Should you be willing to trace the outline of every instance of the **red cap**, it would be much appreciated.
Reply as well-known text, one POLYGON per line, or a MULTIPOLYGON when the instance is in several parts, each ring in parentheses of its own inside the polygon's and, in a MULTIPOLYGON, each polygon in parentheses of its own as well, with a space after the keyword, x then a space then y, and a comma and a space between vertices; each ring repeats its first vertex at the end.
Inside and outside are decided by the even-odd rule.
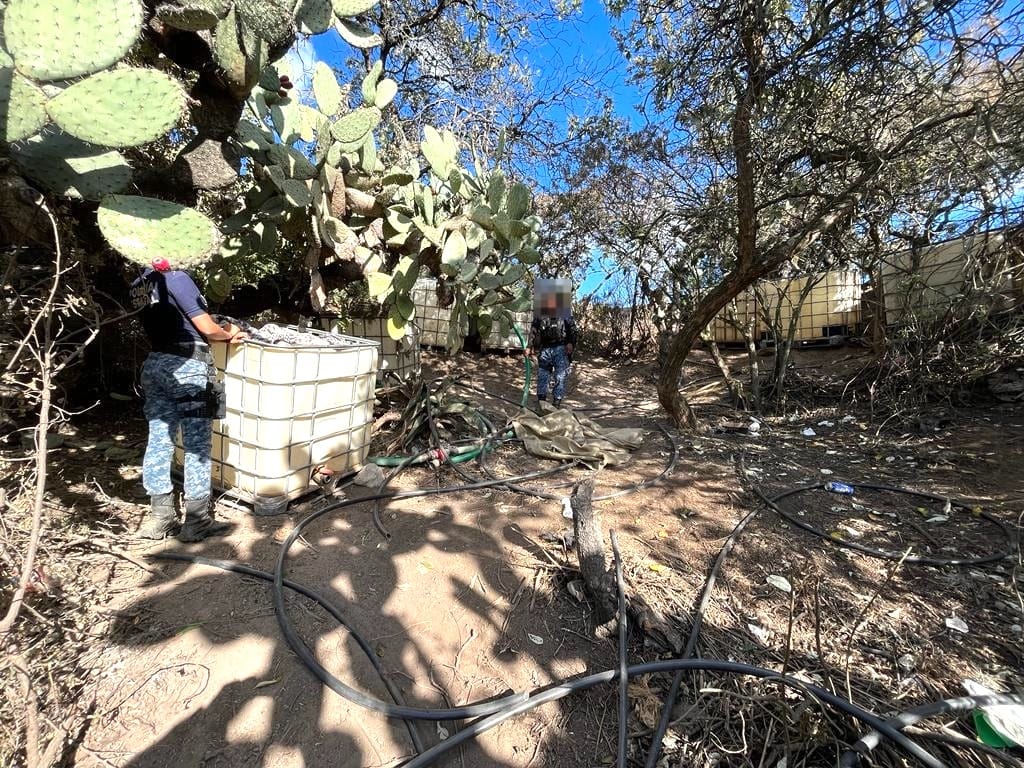
POLYGON ((170 271, 171 267, 168 260, 165 258, 156 258, 151 261, 152 266, 156 271, 163 272, 170 271))

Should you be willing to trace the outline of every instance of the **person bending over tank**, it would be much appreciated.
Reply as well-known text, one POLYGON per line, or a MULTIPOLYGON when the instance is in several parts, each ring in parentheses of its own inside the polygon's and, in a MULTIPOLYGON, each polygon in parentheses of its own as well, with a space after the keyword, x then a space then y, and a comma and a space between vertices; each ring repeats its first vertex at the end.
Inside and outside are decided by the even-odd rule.
POLYGON ((228 523, 214 521, 211 510, 211 442, 216 393, 212 357, 208 341, 240 342, 246 335, 233 325, 217 323, 208 312, 207 303, 187 272, 171 268, 165 259, 156 259, 131 286, 132 305, 141 312, 142 324, 153 348, 143 364, 141 376, 144 399, 144 414, 148 422, 148 440, 143 463, 143 484, 151 499, 151 513, 136 534, 145 539, 161 539, 174 533, 180 541, 193 542, 224 533, 231 527, 228 523), (175 438, 180 427, 184 452, 184 520, 180 527, 174 501, 171 471, 175 438))
POLYGON ((569 293, 567 281, 559 280, 538 280, 535 286, 537 298, 527 354, 536 355, 538 363, 538 402, 546 402, 552 375, 554 379, 553 392, 553 406, 559 409, 563 400, 572 357, 577 343, 577 331, 569 305, 569 293))

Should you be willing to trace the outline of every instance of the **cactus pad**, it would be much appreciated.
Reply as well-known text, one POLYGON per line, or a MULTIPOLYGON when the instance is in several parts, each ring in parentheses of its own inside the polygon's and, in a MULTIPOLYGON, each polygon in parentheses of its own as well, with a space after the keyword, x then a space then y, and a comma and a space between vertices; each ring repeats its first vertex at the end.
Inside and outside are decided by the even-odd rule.
POLYGON ((261 52, 257 50, 247 55, 236 11, 232 9, 218 24, 214 32, 214 43, 213 52, 215 60, 224 72, 234 94, 240 98, 245 98, 258 80, 263 68, 261 52))
POLYGON ((324 61, 318 61, 313 74, 312 82, 314 95, 318 106, 321 112, 328 117, 334 116, 340 107, 342 100, 342 92, 333 70, 324 61))
POLYGON ((379 59, 370 69, 364 78, 361 85, 361 93, 363 101, 367 106, 375 106, 376 91, 377 83, 383 71, 383 62, 379 59))
POLYGON ((377 5, 379 0, 332 0, 334 12, 338 17, 342 18, 356 16, 365 13, 377 5))
POLYGON ((385 78, 377 84, 374 101, 374 105, 379 108, 383 109, 391 104, 397 94, 398 88, 397 82, 389 78, 385 78))
POLYGON ((456 167, 456 161, 458 153, 458 147, 450 133, 441 134, 431 126, 424 126, 424 138, 420 145, 422 153, 433 171, 439 178, 447 178, 452 170, 456 167))
POLYGON ((295 8, 295 18, 302 33, 312 35, 319 34, 330 28, 333 20, 333 9, 330 0, 299 0, 295 8))
POLYGON ((132 169, 118 151, 97 148, 67 135, 53 132, 33 137, 20 146, 15 157, 21 171, 29 178, 51 191, 64 197, 97 201, 106 195, 122 191, 132 182, 132 169))
POLYGON ((214 28, 220 18, 215 10, 200 1, 192 3, 173 4, 167 3, 159 6, 156 10, 156 15, 159 20, 171 27, 186 31, 200 31, 214 28))
POLYGON ((374 107, 365 107, 356 110, 344 116, 335 122, 331 128, 331 134, 339 142, 346 144, 357 142, 361 143, 369 132, 376 128, 381 119, 381 111, 374 107))
POLYGON ((126 68, 103 72, 76 83, 63 91, 48 103, 47 108, 50 118, 66 132, 80 139, 104 146, 121 147, 138 146, 161 138, 178 122, 184 110, 185 94, 176 80, 154 69, 126 68))
POLYGON ((155 258, 166 258, 174 268, 188 268, 204 261, 219 249, 219 233, 211 220, 198 211, 172 202, 138 196, 110 195, 103 199, 98 211, 98 221, 101 232, 113 248, 126 258, 136 263, 147 265, 155 258))
POLYGON ((66 79, 97 72, 109 67, 125 56, 139 36, 143 21, 143 4, 139 0, 37 0, 11 0, 5 11, 4 28, 7 49, 13 57, 18 70, 27 76, 42 81, 66 79))
POLYGON ((244 26, 254 32, 256 36, 273 46, 288 42, 294 33, 294 24, 291 12, 277 0, 236 0, 235 8, 239 18, 244 26))
POLYGON ((316 167, 299 151, 289 146, 281 144, 275 144, 267 150, 268 159, 272 163, 281 167, 287 177, 304 181, 316 178, 318 174, 316 167))
POLYGON ((350 20, 338 18, 335 25, 341 37, 348 43, 357 48, 366 49, 381 45, 383 41, 382 36, 365 26, 350 20))
POLYGON ((253 151, 259 151, 268 149, 271 145, 272 141, 272 137, 267 135, 266 129, 246 119, 242 119, 239 123, 236 129, 235 136, 241 145, 253 151))
POLYGON ((522 219, 527 213, 529 209, 531 200, 530 190, 524 185, 517 182, 512 185, 508 190, 505 199, 505 205, 508 216, 512 219, 522 219))
POLYGON ((226 300, 230 295, 231 290, 233 286, 233 282, 229 274, 222 268, 212 271, 207 280, 206 291, 206 298, 215 303, 220 303, 226 300))
POLYGON ((0 143, 17 141, 28 138, 39 131, 47 121, 46 108, 46 96, 39 88, 10 69, 0 69, 0 143))
POLYGON ((286 179, 281 186, 282 192, 289 204, 297 208, 304 208, 312 203, 313 199, 308 186, 304 182, 294 179, 286 179))

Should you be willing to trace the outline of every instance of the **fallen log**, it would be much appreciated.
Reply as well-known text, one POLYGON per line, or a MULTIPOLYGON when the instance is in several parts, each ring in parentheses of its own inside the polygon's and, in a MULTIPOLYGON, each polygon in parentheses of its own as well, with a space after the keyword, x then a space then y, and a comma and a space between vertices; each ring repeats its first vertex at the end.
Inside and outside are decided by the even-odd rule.
MULTIPOLYGON (((593 608, 593 619, 598 636, 603 636, 608 630, 602 627, 615 619, 617 614, 618 594, 615 576, 605 552, 604 536, 601 515, 593 506, 594 480, 589 478, 577 484, 570 496, 570 504, 573 512, 576 552, 586 595, 593 608)), ((682 648, 682 637, 672 605, 653 605, 638 591, 636 583, 632 589, 627 585, 626 598, 627 612, 633 622, 632 626, 643 633, 645 639, 655 646, 676 653, 682 648)))

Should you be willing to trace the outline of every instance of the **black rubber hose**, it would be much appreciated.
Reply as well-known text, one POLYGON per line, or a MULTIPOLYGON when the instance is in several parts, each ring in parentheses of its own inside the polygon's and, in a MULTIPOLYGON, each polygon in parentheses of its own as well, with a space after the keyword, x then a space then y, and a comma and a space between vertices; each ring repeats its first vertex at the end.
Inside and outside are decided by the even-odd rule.
MULTIPOLYGON (((381 665, 377 655, 367 642, 349 622, 335 605, 322 595, 300 583, 289 580, 283 580, 282 585, 310 599, 319 605, 347 630, 376 672, 396 705, 404 706, 405 702, 400 690, 390 681, 381 665)), ((193 563, 253 577, 272 583, 275 575, 237 562, 177 552, 159 552, 146 555, 151 559, 175 561, 193 563)), ((413 723, 407 719, 403 721, 409 733, 410 739, 417 753, 423 752, 425 747, 413 723)))
MULTIPOLYGON (((472 704, 452 709, 419 708, 390 704, 348 686, 323 667, 309 648, 298 635, 287 614, 284 601, 284 572, 288 552, 307 526, 320 517, 334 511, 359 504, 384 499, 399 500, 503 486, 505 480, 485 480, 458 486, 369 495, 358 498, 337 501, 311 513, 298 522, 281 546, 275 568, 272 594, 275 612, 282 633, 290 648, 322 683, 338 694, 358 705, 394 718, 439 721, 465 719, 494 713, 524 698, 525 694, 516 694, 497 700, 472 704)), ((552 473, 551 468, 537 472, 512 478, 513 481, 535 479, 552 473)))
MULTIPOLYGON (((442 450, 441 440, 433 416, 430 385, 443 383, 444 378, 437 378, 430 382, 422 384, 416 398, 423 397, 428 428, 435 449, 442 450)), ((506 430, 496 431, 491 423, 482 414, 476 413, 485 431, 481 436, 471 442, 481 442, 481 455, 489 450, 504 434, 506 430)), ((383 493, 387 486, 402 472, 417 461, 420 454, 414 452, 404 459, 388 474, 377 488, 377 493, 383 493)), ((380 515, 381 509, 379 500, 374 502, 372 512, 374 525, 378 531, 386 540, 390 540, 391 535, 384 525, 380 515)), ((445 452, 447 464, 453 468, 459 475, 471 482, 477 481, 462 470, 458 462, 451 461, 445 452)))
MULTIPOLYGON (((384 478, 376 490, 377 494, 382 494, 393 479, 394 479, 403 471, 414 463, 418 459, 418 454, 414 452, 409 455, 384 478)), ((384 525, 380 515, 381 509, 379 499, 373 502, 372 513, 372 519, 375 527, 380 534, 387 540, 391 540, 391 534, 384 525)))
MULTIPOLYGON (((665 427, 658 425, 669 443, 670 453, 669 462, 659 475, 641 483, 628 485, 612 493, 595 496, 592 501, 603 501, 631 494, 656 483, 674 470, 678 460, 678 445, 665 427)), ((477 413, 489 434, 479 457, 479 462, 485 475, 493 479, 498 478, 487 465, 486 457, 494 440, 507 432, 509 427, 497 431, 486 417, 477 413)), ((562 500, 562 496, 545 491, 515 484, 505 483, 509 490, 549 500, 562 500)), ((428 423, 436 448, 441 448, 440 438, 434 421, 428 395, 426 406, 428 423)), ((477 480, 459 466, 449 462, 454 470, 469 483, 477 480)), ((563 464, 564 468, 574 466, 577 462, 563 464)), ((576 481, 569 481, 569 484, 575 485, 576 481)), ((455 379, 454 383, 461 383, 455 379)))
MULTIPOLYGON (((878 731, 909 755, 914 757, 930 768, 946 768, 945 764, 874 714, 817 686, 780 674, 775 671, 736 662, 699 659, 673 659, 633 665, 627 669, 627 677, 674 671, 704 671, 743 675, 773 680, 805 693, 809 693, 821 701, 878 731)), ((595 686, 612 682, 620 676, 618 670, 608 670, 563 683, 533 694, 529 698, 509 705, 497 712, 467 725, 464 729, 403 764, 403 768, 425 768, 435 763, 441 756, 513 717, 542 705, 595 686)))
POLYGON ((465 382, 459 379, 454 379, 453 382, 456 385, 466 389, 482 393, 490 397, 513 405, 520 409, 533 410, 519 402, 510 398, 495 393, 495 392, 465 382))
MULTIPOLYGON (((981 707, 1024 704, 1024 696, 994 694, 990 695, 958 697, 924 704, 905 711, 886 721, 886 725, 898 730, 902 730, 925 719, 948 714, 968 712, 981 707)), ((841 756, 839 763, 840 768, 856 768, 862 755, 866 755, 878 746, 883 736, 876 730, 872 730, 859 739, 854 745, 841 756)))
MULTIPOLYGON (((594 496, 592 501, 603 501, 617 498, 634 493, 645 488, 656 484, 673 471, 678 461, 679 451, 677 443, 668 430, 662 425, 658 425, 669 445, 670 451, 669 461, 659 474, 645 481, 627 486, 612 493, 594 496)), ((506 487, 513 491, 547 500, 561 501, 563 496, 543 490, 506 482, 506 487)), ((486 462, 486 451, 480 455, 480 465, 485 474, 492 479, 496 477, 486 462)))
POLYGON ((618 637, 619 641, 618 656, 619 661, 618 674, 619 686, 618 715, 617 768, 626 768, 628 743, 627 736, 629 713, 627 658, 628 631, 623 570, 616 532, 611 531, 611 540, 614 559, 618 601, 618 637))
MULTIPOLYGON (((790 489, 770 499, 756 486, 753 491, 771 508, 788 522, 818 537, 841 546, 876 558, 901 561, 908 563, 941 566, 963 566, 978 565, 998 561, 1014 555, 1016 550, 1014 537, 1007 526, 997 519, 984 512, 978 512, 979 516, 999 528, 1007 542, 1007 549, 1000 553, 973 558, 942 558, 926 556, 905 556, 904 552, 878 549, 826 533, 785 510, 777 503, 782 500, 812 490, 825 489, 825 484, 817 483, 790 489)), ((878 484, 860 483, 850 483, 853 488, 899 493, 944 503, 970 510, 970 506, 950 498, 904 488, 878 484)))
MULTIPOLYGON (((723 564, 747 524, 758 513, 756 508, 745 516, 734 528, 723 544, 709 574, 694 614, 694 619, 682 658, 689 659, 695 651, 699 638, 706 608, 723 564)), ((654 768, 660 755, 663 740, 671 721, 671 717, 684 675, 684 670, 678 670, 674 676, 668 692, 662 704, 662 712, 649 749, 645 763, 645 768, 654 768)))

